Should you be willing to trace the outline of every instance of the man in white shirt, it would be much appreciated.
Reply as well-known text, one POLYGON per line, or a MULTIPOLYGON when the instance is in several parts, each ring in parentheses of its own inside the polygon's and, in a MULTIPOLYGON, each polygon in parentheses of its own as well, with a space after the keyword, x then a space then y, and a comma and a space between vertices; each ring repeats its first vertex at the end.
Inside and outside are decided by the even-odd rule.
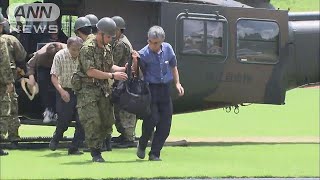
POLYGON ((84 140, 84 131, 79 121, 78 113, 76 108, 77 100, 75 93, 72 89, 71 80, 73 73, 77 70, 79 62, 78 58, 80 50, 82 46, 83 40, 78 37, 70 37, 67 42, 67 48, 61 50, 55 55, 52 66, 50 74, 51 74, 51 80, 57 91, 56 102, 56 110, 58 115, 58 119, 53 137, 49 144, 49 148, 54 151, 57 147, 59 142, 63 137, 63 133, 67 130, 69 125, 72 120, 76 121, 75 131, 73 139, 72 144, 69 148, 68 153, 69 155, 74 154, 79 155, 84 153, 79 151, 79 147, 84 140))

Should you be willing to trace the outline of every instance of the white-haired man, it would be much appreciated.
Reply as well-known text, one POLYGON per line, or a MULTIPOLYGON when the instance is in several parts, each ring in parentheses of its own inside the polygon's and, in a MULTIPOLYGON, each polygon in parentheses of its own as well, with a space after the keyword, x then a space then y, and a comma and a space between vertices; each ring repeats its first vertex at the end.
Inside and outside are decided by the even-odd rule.
POLYGON ((51 69, 51 80, 57 91, 56 100, 56 109, 58 116, 56 127, 52 140, 50 141, 49 148, 54 151, 56 149, 59 142, 62 138, 64 133, 68 128, 72 120, 76 120, 74 137, 71 146, 69 147, 68 154, 74 154, 78 155, 83 153, 79 151, 79 146, 83 143, 84 139, 84 132, 83 128, 80 123, 78 113, 76 108, 77 100, 75 93, 72 89, 71 80, 73 73, 77 71, 78 66, 79 62, 78 58, 79 56, 81 46, 82 48, 83 40, 79 37, 70 37, 67 42, 67 48, 63 49, 56 53, 54 57, 53 63, 51 69))
POLYGON ((178 73, 176 56, 172 47, 169 43, 164 42, 165 38, 165 33, 161 26, 152 26, 148 32, 148 44, 138 52, 133 53, 134 67, 136 71, 138 57, 140 57, 140 65, 144 76, 144 80, 149 83, 150 90, 152 99, 151 104, 151 116, 143 121, 142 128, 142 132, 137 149, 137 155, 140 159, 144 159, 145 155, 145 149, 155 127, 156 129, 152 142, 151 150, 149 153, 149 161, 160 161, 160 152, 170 132, 173 111, 172 108, 172 102, 170 94, 170 85, 173 79, 179 96, 184 96, 184 90, 179 80, 179 73, 178 73))

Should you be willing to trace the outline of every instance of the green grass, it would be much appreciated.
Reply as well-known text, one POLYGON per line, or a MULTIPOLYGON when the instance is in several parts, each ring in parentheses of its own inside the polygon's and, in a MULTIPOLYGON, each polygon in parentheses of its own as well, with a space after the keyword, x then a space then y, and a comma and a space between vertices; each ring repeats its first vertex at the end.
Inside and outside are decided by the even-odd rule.
POLYGON ((277 8, 283 9, 286 10, 289 8, 290 8, 290 11, 302 11, 300 12, 307 11, 319 11, 320 7, 320 3, 319 0, 271 0, 271 3, 277 8))
POLYGON ((253 105, 244 107, 240 107, 240 113, 236 114, 232 112, 228 113, 220 109, 209 111, 178 115, 174 116, 172 136, 185 137, 190 137, 194 136, 201 137, 210 137, 259 136, 319 136, 319 98, 319 89, 296 89, 291 91, 287 92, 286 101, 286 105, 253 105))
MULTIPOLYGON (((89 152, 82 156, 67 156, 66 150, 59 150, 55 152, 47 150, 11 150, 9 155, 0 159, 1 170, 0 179, 24 179, 89 178, 124 178, 133 177, 137 178, 174 177, 225 177, 229 176, 240 177, 320 177, 319 170, 319 144, 236 144, 226 143, 209 146, 165 147, 162 152, 163 162, 152 162, 137 160, 135 154, 135 149, 116 149, 110 153, 102 153, 107 160, 107 164, 92 164, 89 152)), ((319 89, 295 89, 287 93, 286 105, 282 106, 253 105, 239 109, 241 114, 227 114, 222 109, 188 114, 175 115, 173 119, 173 126, 171 137, 228 137, 289 136, 319 136, 319 89)), ((37 136, 52 135, 54 127, 24 126, 21 129, 21 135, 37 136)), ((66 133, 72 136, 72 129, 66 133)))
POLYGON ((82 156, 67 156, 65 151, 50 152, 45 150, 33 151, 10 151, 11 155, 6 157, 1 157, 1 178, 6 179, 30 179, 83 178, 126 178, 130 177, 139 178, 164 177, 227 177, 225 176, 241 177, 245 176, 252 177, 319 177, 319 145, 238 145, 236 146, 189 147, 167 147, 163 150, 162 157, 164 161, 160 162, 150 162, 146 160, 137 160, 134 154, 136 149, 113 150, 113 152, 102 154, 109 161, 103 164, 91 163, 89 152, 82 156))
MULTIPOLYGON (((222 109, 192 113, 175 115, 173 117, 172 129, 170 137, 199 137, 203 138, 210 137, 248 137, 279 136, 285 137, 292 136, 319 136, 319 121, 320 117, 319 112, 320 107, 319 104, 319 89, 303 88, 305 89, 300 88, 287 92, 286 101, 286 105, 252 105, 244 107, 240 107, 240 114, 234 114, 233 112, 227 113, 222 109)), ((51 136, 55 128, 53 127, 29 126, 21 126, 21 136, 51 136)), ((141 134, 141 121, 139 121, 136 132, 138 136, 141 134)), ((68 136, 72 136, 73 128, 65 134, 68 136)))

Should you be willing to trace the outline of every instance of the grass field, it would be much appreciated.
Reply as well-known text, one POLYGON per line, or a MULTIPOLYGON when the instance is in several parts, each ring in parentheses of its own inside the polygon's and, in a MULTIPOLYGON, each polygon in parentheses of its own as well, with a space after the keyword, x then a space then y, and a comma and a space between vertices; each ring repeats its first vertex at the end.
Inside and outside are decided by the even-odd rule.
POLYGON ((286 9, 290 8, 290 11, 302 11, 300 12, 307 11, 319 11, 320 9, 320 4, 319 0, 271 0, 271 3, 277 8, 288 10, 286 9))
POLYGON ((245 145, 223 146, 201 147, 166 147, 163 152, 163 162, 150 162, 146 160, 137 160, 134 149, 115 150, 110 153, 104 153, 103 155, 108 162, 101 164, 93 163, 89 161, 90 157, 88 153, 80 157, 74 156, 70 157, 66 155, 66 151, 51 152, 46 150, 32 151, 12 151, 10 156, 1 159, 1 178, 6 179, 30 179, 87 178, 126 178, 130 177, 135 178, 176 177, 184 178, 189 177, 224 177, 228 176, 241 177, 319 177, 319 145, 288 145, 245 145))
MULTIPOLYGON (((125 149, 116 149, 112 152, 102 153, 108 162, 101 164, 91 163, 89 152, 82 156, 67 156, 67 151, 63 149, 53 152, 45 149, 41 150, 25 150, 21 151, 15 150, 10 151, 10 155, 0 159, 1 167, 0 179, 22 179, 91 178, 125 178, 178 177, 182 178, 189 177, 225 177, 229 176, 240 177, 320 177, 319 152, 319 144, 310 143, 276 144, 225 143, 203 146, 175 147, 164 147, 162 154, 163 162, 150 162, 146 160, 137 160, 135 153, 135 148, 125 149)), ((319 137, 319 89, 297 89, 287 92, 286 106, 277 106, 255 105, 241 108, 239 114, 226 113, 221 109, 196 113, 175 115, 173 119, 173 127, 171 137, 178 138, 188 138, 233 137, 288 137, 319 137)), ((21 135, 26 136, 50 136, 54 128, 33 126, 22 126, 21 135)), ((72 135, 72 128, 67 134, 72 135)))

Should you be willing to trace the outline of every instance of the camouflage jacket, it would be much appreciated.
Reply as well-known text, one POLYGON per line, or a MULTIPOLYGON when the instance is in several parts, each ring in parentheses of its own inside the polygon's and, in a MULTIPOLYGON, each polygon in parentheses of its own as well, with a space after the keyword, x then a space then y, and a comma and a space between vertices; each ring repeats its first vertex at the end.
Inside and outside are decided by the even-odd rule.
POLYGON ((8 44, 8 40, 0 36, 0 89, 5 88, 6 88, 6 85, 14 82, 14 78, 13 73, 10 67, 10 58, 8 44))
POLYGON ((88 94, 88 100, 89 100, 93 101, 98 99, 101 94, 101 86, 107 90, 110 95, 111 91, 111 90, 109 86, 108 80, 100 80, 94 79, 95 82, 99 82, 100 86, 98 86, 94 83, 92 82, 88 82, 88 79, 93 79, 86 75, 88 70, 93 68, 104 72, 110 72, 113 65, 113 59, 111 49, 112 48, 108 45, 103 48, 98 47, 96 39, 92 39, 87 40, 85 45, 81 48, 79 58, 79 67, 80 73, 84 75, 84 77, 82 80, 82 89, 78 92, 88 94))
POLYGON ((16 64, 20 65, 18 66, 24 67, 25 65, 25 60, 27 53, 22 45, 17 38, 11 35, 2 34, 1 37, 7 40, 9 54, 9 58, 11 63, 11 68, 16 68, 16 64))
POLYGON ((93 40, 96 36, 95 34, 89 34, 87 37, 85 42, 88 41, 89 43, 89 40, 93 40))
POLYGON ((126 64, 130 55, 132 51, 132 46, 131 44, 125 35, 122 34, 120 38, 113 43, 112 48, 112 52, 113 56, 114 64, 122 67, 126 64))

